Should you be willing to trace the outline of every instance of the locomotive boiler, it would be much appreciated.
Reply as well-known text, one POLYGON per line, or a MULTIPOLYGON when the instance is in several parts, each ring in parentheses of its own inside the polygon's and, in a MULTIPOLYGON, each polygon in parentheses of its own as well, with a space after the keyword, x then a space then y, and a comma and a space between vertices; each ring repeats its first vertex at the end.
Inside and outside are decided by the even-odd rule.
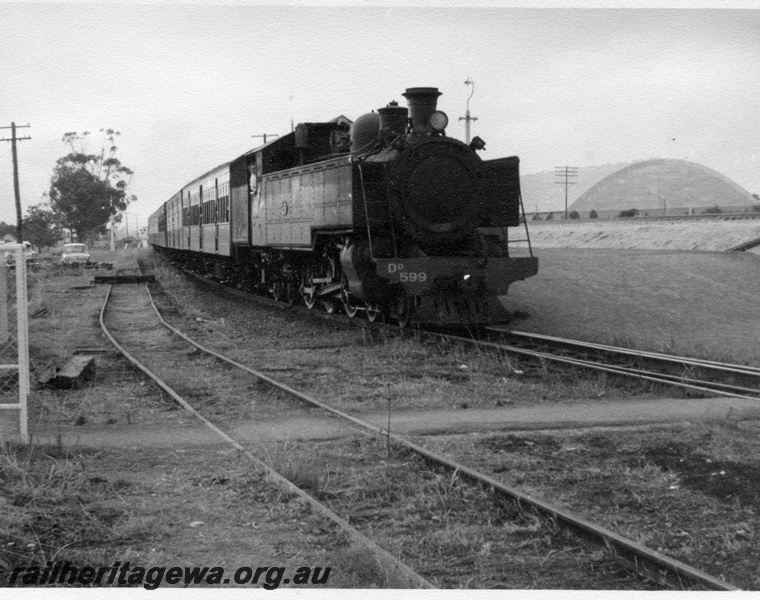
POLYGON ((295 130, 224 164, 183 187, 150 218, 150 244, 217 278, 287 302, 302 302, 309 308, 321 307, 330 312, 341 309, 353 317, 363 313, 372 321, 382 314, 401 323, 478 324, 507 320, 508 316, 497 298, 507 293, 510 283, 537 274, 538 259, 532 255, 522 212, 518 157, 483 160, 478 154, 486 145, 479 137, 467 144, 446 135, 447 116, 436 108, 440 92, 435 88, 408 88, 404 94, 408 108, 393 102, 352 122, 342 116, 325 123, 300 123, 295 130), (523 237, 515 241, 508 232, 518 230, 523 237))

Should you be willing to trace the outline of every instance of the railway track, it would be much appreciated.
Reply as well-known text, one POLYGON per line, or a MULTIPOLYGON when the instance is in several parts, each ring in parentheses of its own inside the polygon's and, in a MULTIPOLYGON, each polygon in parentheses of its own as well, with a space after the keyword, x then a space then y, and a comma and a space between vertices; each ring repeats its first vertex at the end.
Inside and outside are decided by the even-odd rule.
MULTIPOLYGON (((492 346, 500 350, 549 361, 631 377, 654 383, 678 387, 693 392, 755 400, 760 400, 760 368, 755 367, 631 349, 518 331, 512 331, 491 327, 487 331, 500 339, 505 339, 511 343, 479 341, 477 343, 492 346)), ((456 339, 472 341, 467 339, 454 337, 456 339)))
MULTIPOLYGON (((634 378, 646 382, 679 388, 696 394, 725 396, 760 401, 760 368, 638 350, 493 327, 487 327, 482 330, 485 336, 470 335, 470 337, 433 331, 421 331, 425 334, 467 344, 473 344, 544 361, 634 378), (501 339, 507 340, 511 343, 503 343, 501 339)), ((188 271, 183 271, 186 275, 203 284, 224 293, 255 300, 269 306, 299 310, 327 320, 337 320, 364 327, 397 327, 379 320, 368 321, 330 312, 317 311, 236 290, 188 271)))
MULTIPOLYGON (((127 358, 152 378, 168 394, 228 441, 260 468, 270 468, 258 455, 212 421, 219 421, 201 414, 214 414, 214 404, 203 401, 204 393, 197 382, 212 378, 220 360, 229 369, 244 373, 288 396, 337 418, 364 432, 365 441, 352 440, 353 446, 347 454, 357 454, 356 447, 361 447, 367 470, 378 462, 378 439, 381 447, 380 460, 385 463, 385 471, 417 469, 422 474, 415 476, 414 487, 433 481, 440 496, 446 495, 440 490, 459 488, 459 481, 467 482, 470 496, 467 501, 479 506, 491 506, 490 513, 481 515, 489 525, 494 518, 500 523, 507 517, 495 515, 506 505, 520 508, 517 518, 527 513, 541 515, 546 523, 571 532, 581 547, 588 547, 590 552, 606 551, 605 559, 623 562, 647 581, 654 581, 663 586, 693 589, 736 589, 729 584, 568 512, 513 489, 490 477, 424 448, 388 431, 357 419, 272 378, 200 345, 169 325, 160 315, 143 288, 121 286, 110 289, 101 313, 101 324, 108 337, 127 358), (187 343, 193 346, 192 352, 211 356, 208 373, 196 360, 189 378, 187 369, 179 369, 178 364, 161 362, 179 354, 185 361, 188 354, 187 343), (205 405, 200 410, 190 403, 188 396, 205 405), (387 445, 387 455, 382 455, 383 443, 387 445), (146 332, 152 333, 148 344, 145 339, 146 332), (140 301, 134 296, 139 293, 146 299, 140 301), (115 310, 108 308, 115 302, 119 303, 115 310), (140 310, 140 319, 136 318, 135 310, 140 310), (450 485, 441 487, 442 480, 450 485)), ((451 575, 458 572, 457 561, 436 568, 428 575, 424 561, 409 569, 407 562, 420 562, 420 557, 406 551, 401 561, 370 540, 366 545, 393 567, 395 573, 411 587, 424 587, 431 583, 452 587, 474 584, 472 580, 451 575)), ((337 508, 324 507, 334 522, 349 524, 337 514, 345 509, 337 495, 323 492, 320 500, 300 489, 276 473, 274 478, 322 512, 325 499, 337 508)), ((511 543, 507 534, 494 527, 478 529, 478 536, 490 536, 483 547, 498 548, 513 561, 524 545, 511 543)), ((494 566, 491 559, 488 564, 501 573, 480 574, 474 587, 527 587, 524 583, 510 584, 499 583, 506 565, 494 566)), ((452 514, 450 505, 445 515, 447 528, 452 514)), ((621 589, 629 589, 631 582, 624 578, 621 589)), ((240 417, 233 408, 233 420, 240 417)))

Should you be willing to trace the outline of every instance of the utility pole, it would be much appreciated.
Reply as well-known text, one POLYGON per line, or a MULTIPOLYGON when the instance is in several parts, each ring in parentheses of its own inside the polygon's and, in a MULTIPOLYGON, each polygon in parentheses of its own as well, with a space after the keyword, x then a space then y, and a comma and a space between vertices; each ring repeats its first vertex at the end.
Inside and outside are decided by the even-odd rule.
POLYGON ((474 81, 468 77, 464 84, 472 87, 472 91, 470 95, 467 100, 466 114, 465 117, 460 117, 459 121, 465 120, 465 143, 470 144, 470 122, 478 120, 477 117, 470 117, 469 102, 474 93, 474 81))
POLYGON ((565 220, 568 220, 568 187, 577 183, 569 181, 570 178, 574 178, 578 176, 578 167, 570 167, 567 166, 563 167, 555 167, 555 177, 561 178, 554 183, 564 185, 565 189, 565 220))
MULTIPOLYGON (((11 138, 0 138, 0 141, 11 141, 12 145, 12 153, 15 201, 17 217, 17 241, 19 244, 23 243, 22 218, 18 172, 17 148, 16 143, 18 141, 31 139, 29 136, 17 138, 16 133, 17 126, 13 121, 10 127, 0 127, 0 129, 11 129, 11 138)), ((18 128, 29 128, 30 124, 18 126, 18 128)))
POLYGON ((290 95, 290 105, 291 119, 290 117, 291 132, 295 131, 294 130, 293 106, 293 102, 294 96, 290 95))
POLYGON ((268 134, 264 133, 266 134, 254 135, 250 136, 254 138, 260 137, 263 138, 263 144, 267 144, 267 137, 268 135, 272 137, 277 137, 280 135, 278 134, 268 134))

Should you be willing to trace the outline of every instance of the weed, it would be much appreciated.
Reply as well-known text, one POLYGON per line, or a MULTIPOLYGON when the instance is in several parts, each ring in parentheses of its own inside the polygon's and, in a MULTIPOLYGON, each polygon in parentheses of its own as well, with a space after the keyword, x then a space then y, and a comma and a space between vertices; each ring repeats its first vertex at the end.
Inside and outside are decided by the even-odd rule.
POLYGON ((265 462, 277 472, 303 490, 318 494, 324 491, 329 483, 329 470, 322 460, 310 453, 306 454, 292 442, 286 441, 281 444, 275 443, 274 448, 264 448, 265 462))
POLYGON ((460 479, 458 470, 456 470, 448 476, 436 474, 433 483, 433 490, 438 510, 442 512, 448 517, 455 508, 455 503, 460 498, 464 486, 460 479))
POLYGON ((336 562, 341 565, 341 568, 354 574, 357 580, 366 588, 384 588, 388 586, 389 580, 387 571, 380 563, 374 554, 364 547, 352 546, 348 548, 340 551, 336 554, 336 562))

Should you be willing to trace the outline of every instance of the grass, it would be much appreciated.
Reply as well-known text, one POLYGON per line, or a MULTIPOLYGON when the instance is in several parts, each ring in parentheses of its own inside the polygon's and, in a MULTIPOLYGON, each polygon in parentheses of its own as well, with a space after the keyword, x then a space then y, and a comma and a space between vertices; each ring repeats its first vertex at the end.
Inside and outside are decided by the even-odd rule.
MULTIPOLYGON (((409 408, 492 406, 500 402, 524 403, 553 401, 590 395, 635 394, 637 389, 621 387, 611 378, 585 378, 578 375, 559 375, 547 369, 543 377, 523 376, 498 353, 470 352, 459 346, 444 346, 431 352, 431 345, 419 339, 402 339, 386 331, 370 339, 357 332, 280 316, 274 311, 256 312, 248 305, 236 311, 236 301, 215 301, 213 309, 181 278, 169 282, 173 293, 161 299, 182 311, 182 327, 191 326, 204 335, 241 341, 242 362, 290 368, 283 372, 296 386, 326 398, 339 389, 338 404, 387 410, 391 398, 391 428, 394 411, 409 408)), ((422 538, 441 555, 462 561, 460 575, 478 573, 511 552, 488 539, 488 528, 498 525, 530 554, 514 563, 527 565, 523 585, 532 581, 529 571, 577 557, 554 538, 549 527, 534 545, 526 537, 542 527, 528 517, 509 525, 509 511, 494 514, 481 510, 485 499, 464 486, 457 477, 439 474, 421 478, 404 457, 389 453, 383 435, 369 442, 357 442, 354 451, 373 444, 370 461, 352 472, 343 456, 333 457, 324 445, 283 444, 269 449, 272 460, 301 486, 338 502, 354 520, 373 530, 381 521, 390 544, 415 549, 422 538), (337 469, 350 473, 353 483, 341 483, 337 469), (484 527, 467 521, 487 515, 489 520, 484 527)), ((625 439, 606 435, 567 439, 557 446, 541 443, 539 435, 520 447, 525 456, 515 460, 513 450, 494 453, 501 472, 530 485, 577 494, 577 499, 612 497, 615 505, 599 511, 613 517, 619 508, 655 514, 684 488, 669 490, 680 480, 652 461, 640 463, 631 458, 639 447, 625 446, 625 439), (564 447, 571 443, 582 447, 589 466, 564 447), (615 478, 618 472, 629 478, 629 487, 615 478), (603 460, 621 460, 601 467, 603 460)), ((69 478, 57 476, 62 481, 85 486, 75 494, 85 499, 71 521, 82 519, 113 546, 129 540, 167 529, 180 544, 186 534, 158 512, 139 509, 131 513, 119 504, 125 493, 109 481, 110 493, 98 495, 100 484, 73 470, 69 478)), ((682 524, 678 528, 689 533, 661 539, 663 548, 682 548, 684 552, 728 551, 743 544, 741 531, 753 532, 755 525, 746 512, 735 512, 736 531, 723 528, 719 536, 682 524)), ((232 489, 243 490, 278 520, 302 518, 281 492, 260 499, 253 490, 262 483, 229 476, 230 482, 221 485, 222 475, 208 468, 203 479, 217 478, 211 489, 228 492, 223 498, 237 509, 251 510, 232 489)), ((121 388, 111 404, 93 396, 94 390, 80 390, 60 399, 70 418, 76 418, 79 400, 85 400, 82 414, 92 423, 102 423, 128 392, 130 400, 139 399, 136 388, 121 388)), ((156 457, 157 467, 143 461, 140 468, 154 474, 155 484, 139 492, 140 503, 157 491, 163 478, 187 492, 175 475, 173 459, 156 457)), ((194 495, 184 514, 201 513, 190 518, 220 525, 217 514, 222 504, 194 495)), ((162 408, 161 403, 147 397, 133 408, 144 422, 162 408)), ((97 380, 99 395, 129 374, 103 371, 97 380)), ((696 501, 679 505, 668 514, 696 512, 705 520, 710 519, 703 505, 696 501)), ((382 582, 382 577, 360 553, 353 559, 357 569, 365 569, 371 582, 382 582)), ((282 409, 266 395, 261 404, 269 405, 274 416, 282 409)), ((718 435, 728 461, 730 436, 718 435)), ((64 502, 68 496, 50 492, 50 497, 64 502)), ((667 530, 666 522, 656 521, 656 531, 667 530)), ((62 470, 49 463, 41 472, 62 470)), ((96 290, 77 290, 88 298, 96 290)), ((93 552, 109 552, 92 543, 93 552)), ((51 543, 44 557, 57 550, 51 543)), ((172 515, 171 501, 163 510, 172 515)), ((455 581, 444 573, 440 581, 455 581)), ((458 451, 455 443, 446 453, 458 451)), ((472 579, 472 586, 486 579, 472 579)), ((87 463, 84 456, 72 460, 87 463)), ((77 549, 67 545, 61 552, 77 549)), ((185 501, 176 495, 168 500, 185 501)), ((718 504, 708 508, 719 512, 718 504)))
POLYGON ((281 443, 276 443, 262 449, 263 459, 266 463, 281 475, 303 490, 317 496, 330 489, 330 473, 329 466, 318 456, 300 451, 296 442, 285 441, 281 443))
MULTIPOLYGON (((607 587, 619 576, 608 577, 608 556, 587 552, 553 522, 494 497, 489 491, 466 483, 459 474, 424 467, 419 459, 398 448, 388 457, 382 435, 371 438, 357 436, 349 443, 331 442, 289 447, 288 462, 303 465, 299 456, 317 453, 333 466, 329 484, 322 485, 321 498, 340 514, 345 514, 352 524, 375 539, 383 540, 387 547, 417 567, 426 578, 443 587, 523 587, 542 586, 551 588, 597 586, 602 580, 607 587)), ((366 572, 377 574, 377 569, 370 560, 366 572)))
POLYGON ((757 256, 712 252, 687 252, 608 251, 592 248, 569 248, 565 250, 538 251, 543 265, 538 276, 515 286, 505 301, 508 310, 526 310, 532 315, 519 327, 524 330, 603 343, 614 343, 616 338, 629 338, 627 346, 645 350, 664 351, 760 364, 757 348, 758 322, 753 318, 758 287, 751 275, 757 267, 757 256))
POLYGON ((605 398, 647 396, 670 392, 627 378, 560 368, 547 364, 537 372, 528 363, 500 351, 474 348, 445 340, 432 342, 419 336, 401 336, 389 329, 355 330, 299 317, 289 313, 246 304, 244 300, 220 298, 203 306, 198 301, 198 291, 159 257, 149 254, 141 260, 157 275, 161 285, 156 294, 162 310, 173 323, 191 335, 200 335, 224 352, 265 372, 271 370, 274 376, 307 393, 330 401, 339 408, 379 411, 388 409, 388 397, 392 397, 392 410, 438 408, 458 409, 605 398))
POLYGON ((49 561, 69 561, 73 564, 108 564, 117 558, 113 552, 101 549, 103 543, 114 544, 119 541, 144 539, 156 534, 156 523, 135 513, 121 493, 131 484, 123 480, 108 482, 87 472, 85 453, 72 451, 62 446, 25 446, 6 444, 0 448, 0 499, 3 509, 0 513, 0 561, 9 568, 0 574, 0 584, 7 585, 10 572, 16 566, 43 566, 49 561))
MULTIPOLYGON (((581 514, 643 544, 715 575, 725 575, 729 581, 746 589, 760 589, 756 566, 760 551, 760 522, 757 517, 760 503, 756 482, 760 477, 758 427, 756 423, 719 422, 656 428, 628 429, 624 435, 617 431, 564 432, 450 437, 445 443, 445 451, 454 458, 478 469, 493 473, 506 484, 581 514)), ((429 441, 432 450, 444 447, 444 440, 429 441)))

